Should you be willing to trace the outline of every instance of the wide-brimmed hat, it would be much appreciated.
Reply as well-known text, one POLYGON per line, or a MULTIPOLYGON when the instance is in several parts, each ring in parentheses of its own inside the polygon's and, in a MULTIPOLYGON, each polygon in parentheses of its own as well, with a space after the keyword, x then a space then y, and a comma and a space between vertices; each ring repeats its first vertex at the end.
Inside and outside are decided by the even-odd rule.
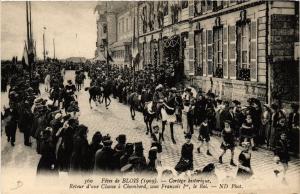
POLYGON ((121 134, 116 138, 116 142, 117 141, 120 143, 125 143, 126 141, 126 135, 122 134, 121 134))
POLYGON ((172 92, 177 92, 177 88, 175 87, 173 87, 169 90, 172 92))
POLYGON ((42 98, 39 98, 35 99, 34 103, 36 104, 40 104, 44 101, 43 100, 42 98))
POLYGON ((230 126, 231 122, 230 120, 229 120, 225 120, 224 123, 228 123, 230 126))
POLYGON ((112 140, 111 139, 111 138, 109 134, 106 135, 102 137, 102 141, 112 140))
POLYGON ((58 119, 62 118, 62 114, 61 113, 57 113, 54 118, 57 119, 58 119))
POLYGON ((247 141, 243 141, 245 142, 242 142, 242 147, 250 147, 251 145, 251 143, 247 141))
POLYGON ((159 90, 163 88, 163 85, 162 84, 158 84, 160 85, 156 86, 155 90, 159 90))
POLYGON ((113 142, 110 140, 103 140, 105 141, 102 140, 104 146, 111 146, 113 142))

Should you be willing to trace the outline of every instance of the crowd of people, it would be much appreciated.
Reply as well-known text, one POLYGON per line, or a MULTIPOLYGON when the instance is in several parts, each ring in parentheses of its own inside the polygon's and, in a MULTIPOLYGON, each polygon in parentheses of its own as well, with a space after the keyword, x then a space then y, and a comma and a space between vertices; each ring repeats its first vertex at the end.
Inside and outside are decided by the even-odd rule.
MULTIPOLYGON (((238 100, 229 101, 223 100, 210 91, 206 92, 189 87, 178 86, 162 73, 157 76, 147 69, 133 72, 131 68, 97 64, 91 64, 87 70, 92 83, 86 89, 90 91, 92 87, 100 89, 93 99, 96 104, 104 101, 107 109, 111 103, 110 94, 121 103, 129 104, 132 118, 135 119, 135 109, 143 113, 147 129, 146 134, 150 134, 152 143, 146 160, 142 142, 128 143, 125 134, 121 134, 116 138, 117 144, 112 148, 113 142, 109 134, 103 136, 100 131, 95 132, 90 144, 87 139, 88 127, 78 121, 79 110, 77 92, 81 90, 84 84, 85 74, 83 69, 76 70, 75 86, 70 79, 64 86, 64 65, 54 65, 37 68, 31 81, 25 71, 16 71, 10 81, 9 98, 9 107, 5 107, 1 118, 8 140, 14 147, 17 128, 24 133, 24 146, 31 146, 31 137, 37 140, 37 153, 41 155, 37 170, 38 175, 45 172, 56 174, 60 171, 66 171, 72 173, 112 171, 119 172, 144 172, 157 173, 157 165, 161 165, 162 145, 164 141, 165 128, 169 124, 172 143, 176 144, 174 132, 174 125, 179 125, 185 129, 183 134, 186 141, 182 147, 180 159, 175 167, 176 171, 180 173, 194 169, 193 160, 195 150, 198 154, 205 150, 206 155, 211 156, 210 143, 211 136, 221 136, 221 142, 220 147, 223 151, 219 158, 219 163, 223 164, 223 157, 228 149, 231 153, 230 165, 238 167, 237 176, 250 177, 253 173, 251 166, 251 150, 255 151, 260 146, 265 145, 274 151, 276 162, 283 164, 283 173, 285 174, 289 160, 290 142, 297 146, 299 141, 290 137, 290 129, 299 129, 299 105, 291 104, 292 112, 288 115, 282 109, 281 104, 275 103, 270 106, 266 104, 262 105, 258 99, 251 97, 245 107, 238 100), (45 92, 48 93, 48 98, 40 98, 39 83, 42 77, 45 83, 45 92), (239 155, 238 166, 234 161, 235 148, 239 145, 243 148, 239 155), (193 136, 197 136, 198 144, 194 151, 194 145, 191 140, 193 136), (161 125, 152 127, 152 120, 161 121, 161 125), (183 127, 183 116, 186 116, 187 125, 183 127)), ((205 171, 213 172, 214 164, 209 164, 205 171)), ((276 175, 281 171, 275 170, 276 175)))

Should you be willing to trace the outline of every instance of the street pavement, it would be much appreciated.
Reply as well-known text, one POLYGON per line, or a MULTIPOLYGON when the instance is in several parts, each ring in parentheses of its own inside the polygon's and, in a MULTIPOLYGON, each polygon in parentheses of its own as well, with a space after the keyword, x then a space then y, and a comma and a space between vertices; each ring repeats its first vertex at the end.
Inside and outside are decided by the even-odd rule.
MULTIPOLYGON (((151 143, 149 135, 146 135, 146 127, 141 113, 136 113, 136 119, 132 120, 130 116, 129 106, 120 103, 111 97, 112 101, 108 109, 105 108, 104 104, 101 104, 96 107, 94 103, 92 104, 93 108, 91 110, 88 102, 89 94, 83 89, 77 94, 78 98, 80 110, 79 122, 89 127, 88 138, 90 142, 93 135, 96 131, 100 131, 103 135, 110 134, 115 145, 115 138, 120 134, 125 134, 127 137, 127 142, 135 142, 142 141, 146 158, 148 157, 148 153, 151 143)), ((7 172, 12 170, 25 171, 30 175, 34 176, 40 156, 35 151, 36 144, 34 143, 32 147, 24 147, 22 134, 18 131, 16 138, 16 143, 15 147, 11 147, 7 140, 3 130, 1 138, 1 152, 2 172, 7 172)), ((222 151, 220 148, 221 141, 220 137, 212 136, 210 143, 210 150, 212 156, 206 155, 206 148, 203 147, 200 154, 195 150, 199 143, 197 139, 198 131, 196 130, 192 140, 194 147, 194 169, 201 169, 209 163, 216 163, 216 174, 223 179, 229 176, 234 177, 238 168, 229 165, 230 159, 230 153, 229 151, 224 155, 223 160, 224 164, 218 164, 218 158, 222 151)), ((281 182, 274 175, 273 171, 277 166, 273 160, 274 155, 271 151, 260 149, 257 151, 252 152, 251 163, 254 172, 254 176, 261 182, 268 181, 273 182, 267 187, 271 188, 275 185, 281 182)), ((174 168, 180 157, 181 151, 181 147, 185 142, 183 133, 183 129, 179 125, 175 125, 175 137, 177 144, 173 144, 170 137, 169 125, 167 125, 165 132, 165 140, 162 145, 163 149, 161 158, 163 167, 169 167, 174 168)), ((295 183, 299 183, 300 167, 300 159, 292 158, 289 164, 289 169, 286 176, 289 184, 298 187, 295 183)), ((1 107, 8 103, 7 93, 1 93, 1 107)), ((74 83, 74 71, 66 71, 65 80, 72 79, 74 83)), ((234 162, 238 164, 238 158, 241 148, 237 147, 235 150, 234 162)), ((41 84, 42 97, 46 97, 48 94, 44 92, 44 86, 41 84)), ((88 87, 90 81, 88 78, 85 82, 85 87, 88 87)), ((186 121, 184 117, 184 129, 186 126, 186 121)), ((161 128, 161 123, 158 124, 161 128)))

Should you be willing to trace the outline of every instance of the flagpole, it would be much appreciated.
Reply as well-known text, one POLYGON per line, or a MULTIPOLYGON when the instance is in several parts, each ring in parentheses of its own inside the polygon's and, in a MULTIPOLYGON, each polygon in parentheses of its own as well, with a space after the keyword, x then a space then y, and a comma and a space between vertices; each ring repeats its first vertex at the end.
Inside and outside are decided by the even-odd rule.
POLYGON ((106 44, 107 42, 106 56, 107 70, 107 76, 109 76, 109 67, 108 52, 108 47, 109 43, 108 38, 108 14, 107 5, 107 1, 106 4, 106 44))
POLYGON ((53 37, 53 43, 54 55, 54 60, 55 58, 55 39, 53 37))
POLYGON ((132 60, 131 63, 132 63, 133 71, 133 89, 135 92, 135 69, 134 58, 133 54, 135 41, 135 6, 133 6, 133 32, 132 47, 132 58, 131 56, 132 60))
POLYGON ((43 37, 43 50, 44 62, 44 64, 46 60, 46 56, 45 45, 45 29, 46 29, 44 26, 43 30, 44 28, 43 37))
POLYGON ((30 51, 31 36, 30 38, 31 32, 31 21, 28 20, 31 20, 31 6, 27 0, 26 5, 26 20, 27 36, 27 46, 25 42, 25 46, 27 50, 26 54, 27 56, 29 68, 29 81, 31 86, 32 82, 32 74, 31 70, 32 72, 31 62, 28 52, 29 49, 30 51), (30 12, 30 17, 29 14, 29 10, 30 12))

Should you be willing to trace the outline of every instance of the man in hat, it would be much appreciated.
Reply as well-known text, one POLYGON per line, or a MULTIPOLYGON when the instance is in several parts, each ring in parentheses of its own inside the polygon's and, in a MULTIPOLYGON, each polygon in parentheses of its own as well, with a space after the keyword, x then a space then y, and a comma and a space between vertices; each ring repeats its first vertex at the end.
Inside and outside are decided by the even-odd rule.
POLYGON ((114 163, 113 163, 115 151, 111 148, 112 142, 109 135, 102 137, 103 146, 105 146, 100 150, 97 151, 95 157, 95 166, 94 168, 95 172, 107 171, 111 171, 114 170, 114 163))
POLYGON ((134 151, 134 145, 131 143, 127 143, 125 147, 125 152, 120 158, 120 166, 121 168, 128 164, 129 160, 129 159, 132 155, 134 151))
POLYGON ((299 105, 294 103, 292 104, 291 105, 292 111, 289 115, 288 120, 288 125, 290 130, 290 134, 289 134, 292 146, 291 144, 291 146, 292 150, 296 153, 299 153, 299 118, 299 114, 298 109, 299 111, 299 105))
POLYGON ((20 131, 22 131, 24 134, 24 145, 27 146, 31 146, 30 137, 30 133, 32 128, 34 115, 33 114, 31 111, 29 102, 27 101, 26 100, 23 104, 22 108, 20 112, 19 122, 18 124, 20 131))
POLYGON ((152 174, 157 174, 156 164, 157 154, 157 147, 152 147, 149 151, 148 157, 149 161, 147 165, 147 172, 151 173, 152 174))
POLYGON ((135 172, 141 172, 145 170, 147 165, 145 156, 144 155, 143 150, 144 150, 142 142, 138 142, 134 144, 135 149, 134 153, 129 159, 129 161, 131 161, 133 165, 133 168, 135 172))
POLYGON ((76 86, 72 83, 72 80, 68 80, 67 83, 67 85, 65 87, 66 93, 69 95, 73 95, 74 94, 76 90, 76 86))
POLYGON ((12 146, 16 145, 15 144, 15 139, 17 127, 18 115, 16 110, 11 108, 9 108, 5 110, 3 117, 4 120, 6 121, 5 130, 7 136, 7 140, 9 143, 10 141, 12 146))
POLYGON ((114 163, 114 169, 119 169, 121 168, 120 163, 120 159, 123 155, 125 153, 126 141, 126 135, 122 134, 120 134, 116 139, 117 143, 118 142, 116 146, 115 145, 114 150, 115 152, 113 161, 114 163))
POLYGON ((280 109, 278 105, 274 103, 274 104, 271 105, 272 116, 271 117, 271 128, 269 136, 270 136, 270 146, 273 147, 275 146, 276 140, 276 129, 280 127, 279 121, 282 119, 285 119, 285 115, 284 114, 280 109))

